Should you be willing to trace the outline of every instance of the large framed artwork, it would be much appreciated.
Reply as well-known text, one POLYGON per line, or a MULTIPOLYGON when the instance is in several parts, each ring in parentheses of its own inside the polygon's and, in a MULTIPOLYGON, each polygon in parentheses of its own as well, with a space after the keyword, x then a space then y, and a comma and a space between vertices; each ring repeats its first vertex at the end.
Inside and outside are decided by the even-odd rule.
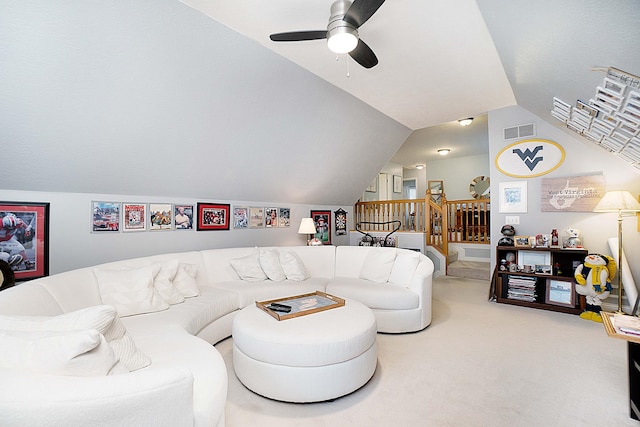
POLYGON ((230 226, 230 204, 222 204, 202 203, 198 202, 197 206, 198 216, 198 222, 197 229, 198 231, 219 230, 229 230, 230 226))
POLYGON ((138 203, 123 203, 123 232, 140 231, 146 231, 147 227, 146 218, 146 204, 138 203))
POLYGON ((330 228, 331 210, 311 210, 310 213, 311 218, 312 218, 316 228, 315 238, 321 241, 322 244, 329 245, 331 244, 331 226, 330 228))
POLYGON ((103 233, 120 232, 120 203, 117 202, 92 201, 92 232, 97 233, 103 233))
POLYGON ((14 272, 16 281, 21 281, 49 275, 49 203, 15 202, 0 202, 0 259, 8 263, 14 272))

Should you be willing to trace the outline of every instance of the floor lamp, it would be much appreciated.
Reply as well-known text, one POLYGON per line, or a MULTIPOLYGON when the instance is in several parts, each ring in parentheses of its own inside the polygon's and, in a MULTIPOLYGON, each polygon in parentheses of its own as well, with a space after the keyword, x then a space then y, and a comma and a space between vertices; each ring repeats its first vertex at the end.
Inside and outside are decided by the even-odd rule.
POLYGON ((624 313, 622 309, 622 301, 623 287, 621 275, 623 246, 622 243, 622 214, 627 213, 640 212, 640 205, 628 191, 608 191, 605 195, 598 203, 594 209, 594 212, 613 212, 618 214, 618 267, 618 281, 618 309, 616 313, 624 313))

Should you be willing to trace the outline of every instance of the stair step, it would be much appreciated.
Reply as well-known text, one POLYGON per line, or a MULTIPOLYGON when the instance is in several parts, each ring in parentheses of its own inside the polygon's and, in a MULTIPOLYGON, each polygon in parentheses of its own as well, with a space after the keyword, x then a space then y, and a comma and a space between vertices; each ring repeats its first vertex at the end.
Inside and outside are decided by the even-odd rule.
POLYGON ((491 266, 490 262, 467 261, 461 260, 450 263, 447 269, 447 275, 450 276, 468 278, 483 280, 490 280, 491 276, 491 266))

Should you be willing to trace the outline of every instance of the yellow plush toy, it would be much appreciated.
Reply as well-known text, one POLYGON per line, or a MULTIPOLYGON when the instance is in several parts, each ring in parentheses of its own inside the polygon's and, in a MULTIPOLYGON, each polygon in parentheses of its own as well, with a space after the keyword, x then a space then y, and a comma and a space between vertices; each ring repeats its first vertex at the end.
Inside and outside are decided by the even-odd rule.
POLYGON ((602 319, 600 314, 602 302, 610 295, 611 288, 611 280, 616 272, 616 265, 614 259, 611 257, 599 254, 590 254, 585 257, 584 263, 579 265, 574 272, 574 276, 577 282, 575 286, 577 294, 586 295, 586 310, 580 314, 581 318, 601 323, 602 319))

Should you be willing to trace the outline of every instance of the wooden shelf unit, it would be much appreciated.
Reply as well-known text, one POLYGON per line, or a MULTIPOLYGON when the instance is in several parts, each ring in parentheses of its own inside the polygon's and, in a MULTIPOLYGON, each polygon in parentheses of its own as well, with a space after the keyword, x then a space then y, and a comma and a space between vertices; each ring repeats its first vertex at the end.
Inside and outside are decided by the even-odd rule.
POLYGON ((497 246, 496 253, 497 272, 496 279, 496 302, 572 314, 580 314, 583 310, 581 301, 574 288, 574 266, 583 262, 585 257, 589 252, 585 249, 539 248, 504 246, 497 246), (506 259, 507 253, 513 253, 515 257, 515 265, 522 265, 522 260, 518 259, 519 255, 547 256, 552 268, 552 274, 536 273, 534 267, 534 272, 501 270, 501 260, 506 259), (573 303, 569 305, 547 302, 547 286, 549 286, 547 279, 566 282, 570 289, 573 303), (535 283, 535 299, 531 301, 509 298, 509 280, 514 277, 523 281, 530 281, 535 283), (525 254, 519 251, 527 251, 525 254))

